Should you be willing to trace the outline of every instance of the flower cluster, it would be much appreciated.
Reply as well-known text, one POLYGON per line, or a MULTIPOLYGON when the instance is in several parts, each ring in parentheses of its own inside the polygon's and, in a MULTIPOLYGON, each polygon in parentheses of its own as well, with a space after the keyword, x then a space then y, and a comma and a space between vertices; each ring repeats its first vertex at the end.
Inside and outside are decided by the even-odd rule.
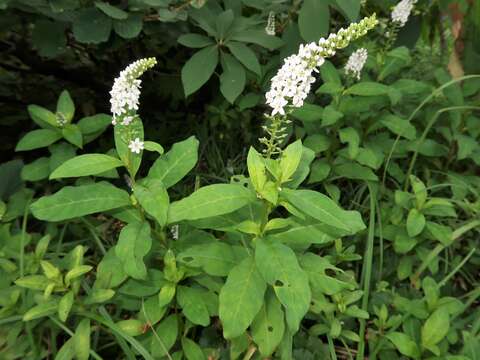
POLYGON ((365 64, 368 57, 368 51, 364 48, 360 48, 351 54, 349 58, 345 67, 345 73, 354 77, 359 80, 361 72, 365 64))
POLYGON ((110 101, 111 105, 111 111, 113 115, 113 125, 115 125, 121 120, 121 125, 127 125, 131 123, 134 118, 135 114, 138 109, 139 103, 141 80, 137 79, 147 70, 156 64, 156 58, 146 58, 135 61, 120 73, 119 77, 115 79, 112 89, 110 92, 111 97, 110 101))
POLYGON ((402 0, 395 6, 391 14, 392 21, 397 24, 398 24, 399 27, 403 27, 406 23, 407 22, 414 5, 416 2, 416 0, 402 0))
POLYGON ((352 41, 364 35, 378 23, 375 15, 364 19, 358 23, 351 24, 347 29, 340 29, 337 34, 330 34, 327 39, 322 38, 317 42, 313 42, 305 45, 301 45, 298 53, 286 58, 283 65, 275 76, 271 79, 271 88, 266 94, 266 102, 272 109, 271 115, 275 116, 276 114, 285 115, 286 111, 289 107, 301 107, 310 90, 311 86, 315 79, 312 75, 324 62, 325 57, 333 56, 337 49, 345 48, 352 41))
POLYGON ((272 11, 270 11, 268 17, 267 24, 265 28, 265 32, 269 35, 275 35, 275 13, 272 11))

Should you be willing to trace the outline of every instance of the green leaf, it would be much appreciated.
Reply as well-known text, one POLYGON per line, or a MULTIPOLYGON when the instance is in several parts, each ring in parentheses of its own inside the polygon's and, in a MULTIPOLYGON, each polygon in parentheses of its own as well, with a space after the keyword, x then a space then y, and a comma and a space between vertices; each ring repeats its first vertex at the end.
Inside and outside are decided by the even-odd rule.
POLYGON ((261 75, 261 69, 260 64, 254 52, 246 45, 240 42, 230 41, 226 45, 233 55, 247 68, 258 75, 261 75))
POLYGON ((429 349, 443 340, 448 333, 450 326, 450 320, 447 308, 445 307, 441 307, 436 310, 433 313, 426 321, 422 327, 421 332, 421 340, 422 346, 429 349))
POLYGON ((14 151, 24 151, 36 149, 48 146, 52 144, 57 140, 62 138, 62 134, 56 130, 44 129, 29 131, 18 143, 14 151))
POLYGON ((128 129, 123 126, 114 126, 114 135, 115 145, 117 152, 118 156, 123 162, 125 166, 128 170, 131 177, 135 177, 136 174, 141 164, 143 151, 140 152, 140 154, 132 153, 129 147, 129 141, 134 139, 130 139, 131 134, 135 134, 135 138, 139 138, 140 141, 143 141, 144 137, 144 130, 142 121, 137 117, 129 124, 128 129))
POLYGON ((365 228, 365 226, 358 212, 354 211, 346 211, 342 209, 332 200, 328 197, 318 192, 310 190, 297 190, 283 189, 282 196, 289 202, 298 209, 321 222, 345 231, 350 233, 354 233, 365 228))
POLYGON ((408 234, 410 237, 414 237, 418 235, 422 232, 424 228, 426 223, 425 216, 416 209, 414 208, 409 211, 406 224, 408 234))
POLYGON ((121 20, 127 19, 129 15, 128 13, 116 7, 102 1, 95 1, 95 6, 108 16, 114 19, 121 20))
POLYGON ((31 205, 31 209, 33 214, 37 219, 49 221, 60 221, 109 210, 129 205, 130 201, 128 193, 106 182, 101 182, 93 184, 85 185, 75 187, 69 186, 64 188, 52 195, 42 197, 31 205))
POLYGON ((129 335, 134 337, 143 334, 144 323, 137 319, 129 319, 125 320, 122 320, 117 322, 116 324, 119 329, 129 335))
POLYGON ((86 299, 85 300, 85 304, 88 305, 94 304, 103 303, 109 300, 115 295, 115 291, 111 289, 93 289, 86 299))
POLYGON ((151 346, 150 350, 155 359, 160 358, 167 355, 167 353, 175 343, 178 335, 178 322, 177 315, 173 314, 164 319, 155 329, 157 336, 152 335, 150 342, 151 346))
POLYGON ((281 179, 281 183, 289 181, 291 177, 295 172, 299 166, 303 151, 303 147, 301 141, 302 140, 298 140, 288 146, 282 153, 280 160, 281 179))
POLYGON ((281 304, 272 292, 268 292, 266 296, 266 300, 260 311, 255 318, 251 326, 251 331, 253 340, 258 346, 263 357, 267 357, 272 354, 280 343, 283 337, 285 331, 284 314, 282 310, 281 304))
POLYGON ((52 172, 49 179, 55 179, 71 177, 76 177, 96 175, 118 167, 123 166, 122 160, 103 154, 86 154, 78 156, 66 161, 52 172))
POLYGON ((243 91, 245 87, 246 80, 246 76, 245 71, 242 65, 230 54, 222 53, 221 61, 223 70, 223 72, 220 77, 220 91, 229 102, 233 104, 237 98, 243 91))
POLYGON ((207 359, 200 346, 193 341, 185 337, 182 337, 181 341, 184 354, 187 360, 205 360, 207 359))
POLYGON ((58 307, 58 316, 61 321, 64 322, 66 321, 72 307, 74 300, 74 295, 73 291, 69 291, 60 299, 58 307))
POLYGON ((331 169, 331 166, 324 160, 316 160, 312 163, 310 175, 308 181, 309 184, 313 183, 320 182, 326 179, 330 173, 331 169))
POLYGON ((32 120, 36 123, 43 128, 50 126, 55 127, 59 127, 56 115, 47 109, 36 105, 29 105, 27 109, 32 120))
POLYGON ((348 155, 350 159, 355 159, 359 152, 360 136, 357 131, 357 130, 352 127, 345 127, 347 128, 340 129, 339 133, 340 141, 343 143, 347 143, 348 145, 348 155))
POLYGON ((346 90, 345 89, 345 94, 349 94, 363 96, 373 96, 388 95, 389 87, 383 84, 375 82, 367 82, 366 81, 355 84, 346 90))
POLYGON ((173 223, 185 220, 193 220, 206 218, 229 213, 234 211, 244 206, 255 199, 253 193, 248 189, 240 185, 232 184, 215 184, 202 187, 189 196, 171 204, 168 215, 168 222, 173 223))
POLYGON ((143 18, 142 14, 138 14, 130 13, 127 19, 123 20, 115 20, 113 23, 113 28, 115 32, 121 37, 125 39, 134 39, 139 35, 142 30, 143 26, 143 18))
POLYGON ((78 42, 90 44, 99 44, 108 40, 112 27, 112 19, 94 7, 91 7, 80 10, 75 13, 75 18, 73 22, 73 35, 78 42))
POLYGON ((210 78, 218 64, 218 49, 216 45, 210 46, 203 49, 194 54, 185 64, 182 69, 181 74, 185 95, 187 97, 203 86, 210 78))
POLYGON ((73 124, 67 124, 62 130, 63 137, 69 142, 79 148, 83 148, 83 138, 82 133, 80 129, 77 125, 73 124))
POLYGON ((253 257, 247 257, 239 264, 232 269, 228 276, 225 284, 220 291, 219 300, 219 316, 222 322, 224 338, 231 339, 238 337, 248 328, 260 310, 263 304, 264 295, 266 288, 266 284, 256 267, 255 261, 253 257))
POLYGON ((193 135, 187 139, 174 144, 170 150, 165 154, 159 157, 152 166, 148 174, 148 178, 158 179, 162 181, 166 189, 174 185, 184 177, 196 165, 198 158, 198 150, 199 142, 193 135))
POLYGON ((350 22, 352 22, 356 21, 360 12, 360 8, 361 2, 360 0, 335 0, 335 2, 338 7, 341 11, 347 18, 350 22))
POLYGON ((260 154, 252 147, 250 147, 247 157, 247 164, 249 176, 252 183, 257 192, 260 192, 263 188, 267 180, 266 172, 266 168, 265 164, 264 159, 261 154, 260 154))
POLYGON ((134 185, 133 190, 135 196, 148 214, 155 218, 162 227, 166 225, 169 203, 169 196, 161 180, 153 179, 142 182, 142 185, 136 184, 134 185))
POLYGON ((202 48, 211 45, 215 45, 214 41, 210 38, 206 36, 198 34, 192 33, 188 33, 190 34, 185 34, 180 36, 177 40, 181 45, 192 48, 202 48))
POLYGON ((259 271, 267 283, 273 286, 275 293, 280 301, 285 307, 287 323, 290 330, 294 333, 298 331, 301 321, 307 312, 310 306, 311 293, 307 274, 299 266, 295 253, 288 247, 282 244, 269 242, 268 239, 258 239, 256 244, 255 253, 256 264, 259 271))
POLYGON ((390 340, 401 354, 413 358, 420 358, 420 351, 415 341, 414 341, 407 335, 403 333, 397 332, 393 332, 385 335, 388 340, 390 340))
POLYGON ((15 280, 15 284, 18 286, 30 289, 39 290, 43 290, 47 287, 48 279, 43 275, 28 275, 15 280))
POLYGON ((253 30, 247 29, 249 30, 244 30, 232 36, 231 39, 232 40, 248 43, 251 43, 259 45, 270 50, 274 50, 284 45, 283 41, 277 37, 270 35, 266 34, 264 30, 253 30))
POLYGON ((66 23, 57 21, 43 20, 37 20, 34 25, 31 39, 34 46, 37 49, 40 56, 51 57, 55 57, 61 54, 66 50, 67 44, 67 39, 65 33, 66 27, 66 23))
POLYGON ((126 274, 136 279, 146 279, 147 271, 142 258, 150 252, 152 241, 150 233, 150 225, 146 222, 133 222, 125 226, 122 230, 119 237, 117 245, 115 247, 115 253, 118 259, 122 262, 123 268, 126 274))
POLYGON ((391 131, 395 134, 403 137, 409 140, 414 140, 416 137, 416 129, 410 122, 392 114, 385 115, 381 119, 381 123, 385 126, 391 131))
POLYGON ((70 123, 72 120, 74 116, 75 112, 75 106, 73 101, 68 91, 64 90, 60 95, 57 102, 57 107, 56 111, 62 118, 66 123, 70 123))
POLYGON ((178 254, 177 259, 184 264, 193 267, 200 267, 208 274, 214 276, 227 276, 233 267, 237 265, 237 261, 232 246, 223 242, 217 241, 215 242, 195 245, 178 254))
POLYGON ((324 127, 329 126, 334 124, 344 116, 345 115, 341 112, 336 110, 332 105, 329 105, 324 108, 324 110, 322 114, 322 124, 321 122, 322 127, 324 127))
POLYGON ((420 179, 413 175, 410 175, 410 181, 413 191, 415 195, 417 207, 420 209, 423 208, 424 205, 427 199, 427 192, 426 188, 424 184, 420 179))
POLYGON ((50 158, 42 157, 37 159, 30 164, 24 165, 21 171, 21 176, 22 180, 27 181, 31 181, 33 182, 48 178, 50 171, 50 158))
POLYGON ((57 301, 52 300, 48 302, 37 305, 27 311, 23 316, 22 320, 25 321, 29 321, 37 319, 48 316, 53 314, 57 311, 58 305, 57 301))
POLYGON ((310 0, 304 0, 303 4, 298 15, 298 23, 301 35, 304 40, 308 42, 313 42, 317 41, 328 33, 330 16, 328 3, 324 1, 310 0))
POLYGON ((378 177, 371 169, 353 162, 347 162, 349 163, 342 164, 335 166, 334 170, 338 175, 346 178, 351 179, 370 181, 378 181, 378 177))
POLYGON ((75 333, 73 337, 74 341, 74 350, 76 357, 76 359, 81 360, 88 360, 90 351, 90 334, 91 330, 90 325, 90 319, 83 318, 80 322, 76 329, 75 333))
POLYGON ((182 309, 183 315, 194 324, 199 325, 206 327, 210 324, 210 317, 207 305, 205 303, 202 296, 204 291, 198 288, 194 288, 183 286, 179 286, 177 289, 177 299, 178 303, 182 309))
POLYGON ((226 36, 227 36, 233 22, 234 18, 234 14, 232 10, 227 10, 216 16, 216 35, 220 40, 224 40, 226 36))
POLYGON ((70 285, 72 281, 89 272, 92 270, 92 266, 88 265, 78 265, 69 270, 65 276, 65 282, 66 286, 70 285))

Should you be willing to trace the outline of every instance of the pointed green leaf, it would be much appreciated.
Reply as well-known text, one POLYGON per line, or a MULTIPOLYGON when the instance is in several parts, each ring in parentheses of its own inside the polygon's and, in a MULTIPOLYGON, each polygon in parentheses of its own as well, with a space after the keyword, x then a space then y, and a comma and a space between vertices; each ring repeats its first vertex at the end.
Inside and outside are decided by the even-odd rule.
POLYGON ((52 144, 61 138, 62 138, 62 134, 58 131, 49 129, 39 129, 28 132, 18 143, 14 151, 26 151, 46 147, 52 144))
POLYGON ((223 72, 220 77, 220 91, 229 102, 233 104, 237 98, 243 91, 245 87, 246 80, 246 76, 245 71, 243 67, 232 55, 228 54, 222 53, 221 61, 223 72))
POLYGON ((51 173, 50 179, 55 179, 71 177, 76 177, 96 175, 118 167, 123 166, 122 161, 114 157, 102 154, 86 154, 84 155, 80 155, 68 160, 62 164, 51 173))
POLYGON ((216 45, 210 46, 203 49, 194 54, 185 64, 182 69, 181 74, 182 81, 186 97, 197 91, 200 88, 209 80, 215 69, 218 63, 218 49, 216 45))
POLYGON ((73 101, 68 91, 64 90, 60 95, 57 102, 57 116, 60 116, 65 123, 70 123, 72 120, 74 116, 75 110, 75 106, 73 101))
POLYGON ((240 42, 233 41, 229 41, 226 45, 231 52, 244 66, 258 75, 261 75, 261 69, 260 64, 253 50, 252 50, 246 45, 240 42))
POLYGON ((135 184, 133 188, 134 194, 142 206, 148 214, 155 218, 162 227, 166 225, 169 205, 169 197, 162 181, 154 179, 142 182, 143 185, 135 184))

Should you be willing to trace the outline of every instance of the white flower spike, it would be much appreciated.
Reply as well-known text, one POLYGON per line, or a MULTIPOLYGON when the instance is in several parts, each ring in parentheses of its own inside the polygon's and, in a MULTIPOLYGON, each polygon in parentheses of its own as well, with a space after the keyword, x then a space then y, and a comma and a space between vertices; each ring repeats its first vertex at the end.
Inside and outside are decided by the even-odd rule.
POLYGON ((112 125, 116 125, 119 123, 123 125, 128 125, 133 119, 139 106, 139 101, 141 84, 141 80, 138 79, 144 72, 152 67, 156 64, 156 58, 145 58, 134 62, 121 72, 119 76, 115 80, 111 91, 110 92, 111 97, 110 101, 111 105, 111 111, 113 115, 112 125))
POLYGON ((360 79, 360 75, 368 57, 368 51, 364 48, 360 48, 351 54, 349 58, 345 67, 345 74, 354 76, 358 80, 360 79))
POLYGON ((395 6, 391 14, 391 18, 394 23, 398 24, 399 27, 403 27, 406 23, 407 22, 412 10, 414 5, 416 2, 416 0, 402 0, 395 6))
POLYGON ((136 137, 132 142, 131 140, 128 146, 131 152, 133 153, 140 154, 140 153, 144 148, 144 142, 140 140, 140 138, 136 137))

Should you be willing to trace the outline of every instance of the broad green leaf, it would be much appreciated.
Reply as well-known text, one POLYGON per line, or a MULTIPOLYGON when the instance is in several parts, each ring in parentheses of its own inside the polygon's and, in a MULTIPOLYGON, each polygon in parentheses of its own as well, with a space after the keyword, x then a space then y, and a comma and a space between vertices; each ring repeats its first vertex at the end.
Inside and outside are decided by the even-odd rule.
POLYGON ((91 330, 90 325, 90 319, 84 318, 79 324, 76 329, 75 333, 73 337, 74 341, 74 348, 76 359, 81 360, 88 360, 90 351, 90 334, 91 330))
POLYGON ((58 302, 54 300, 48 302, 37 305, 28 310, 23 316, 22 320, 25 321, 29 321, 37 319, 54 314, 57 310, 58 306, 58 302))
POLYGON ((76 177, 96 175, 118 167, 123 166, 122 161, 114 157, 102 154, 86 154, 77 156, 65 162, 53 171, 50 176, 50 179, 55 179, 71 177, 76 177))
POLYGON ((86 144, 94 139, 104 131, 111 124, 112 118, 110 115, 102 114, 97 114, 92 116, 81 118, 77 124, 79 127, 85 139, 84 143, 86 144))
POLYGON ((336 0, 334 1, 341 11, 347 18, 350 22, 353 22, 357 20, 360 10, 361 1, 359 0, 336 0))
POLYGON ((347 128, 340 129, 339 132, 340 141, 343 143, 347 143, 348 145, 347 152, 348 150, 348 157, 351 159, 355 159, 358 154, 359 151, 360 137, 357 130, 352 127, 345 127, 347 128))
POLYGON ((57 102, 57 116, 60 116, 65 123, 70 123, 72 120, 74 116, 75 112, 75 106, 73 101, 68 91, 64 90, 60 95, 57 102))
POLYGON ((373 96, 388 95, 389 86, 380 83, 374 82, 367 82, 366 81, 355 84, 346 90, 345 89, 345 94, 349 94, 363 96, 373 96))
POLYGON ((354 211, 346 211, 342 209, 332 200, 328 197, 318 192, 310 190, 297 190, 283 189, 282 196, 290 203, 298 209, 321 222, 337 228, 343 230, 354 233, 365 228, 365 226, 359 214, 354 211))
POLYGON ((173 314, 164 319, 155 329, 157 336, 152 334, 150 339, 150 351, 152 355, 156 358, 160 358, 167 355, 167 353, 175 343, 178 335, 178 322, 177 315, 173 314))
POLYGON ((183 286, 179 286, 177 289, 177 300, 179 305, 182 309, 183 315, 194 324, 199 325, 206 327, 210 324, 210 317, 207 305, 205 303, 202 297, 202 293, 205 291, 199 288, 195 288, 183 286))
POLYGON ((121 20, 127 19, 129 15, 128 13, 120 9, 119 8, 102 1, 95 1, 95 6, 108 16, 114 19, 121 20))
POLYGON ((391 341, 400 353, 406 356, 413 358, 419 358, 420 354, 420 351, 415 341, 414 341, 407 335, 403 333, 397 332, 393 332, 385 335, 387 339, 391 341))
POLYGON ((452 233, 453 233, 451 228, 447 226, 431 222, 426 222, 426 227, 429 232, 433 237, 433 238, 437 240, 445 246, 450 246, 454 239, 453 238, 452 233))
POLYGON ((205 360, 207 359, 200 346, 196 343, 188 338, 184 337, 182 337, 181 341, 184 354, 187 360, 205 360))
POLYGON ((257 192, 260 192, 263 188, 267 180, 266 172, 266 168, 265 164, 264 159, 261 154, 260 154, 252 147, 250 147, 247 157, 247 164, 249 176, 252 183, 257 192))
POLYGON ((312 134, 307 137, 304 142, 304 146, 308 147, 310 149, 316 153, 314 154, 318 154, 321 152, 328 150, 331 144, 331 138, 326 135, 320 134, 312 134))
POLYGON ((295 118, 305 123, 314 122, 315 122, 321 119, 324 110, 321 106, 313 104, 305 103, 302 107, 294 109, 291 115, 295 118))
POLYGON ((59 302, 58 309, 58 315, 59 319, 63 322, 65 322, 72 307, 74 300, 74 296, 73 291, 70 291, 63 295, 59 302))
POLYGON ((221 60, 223 71, 220 77, 220 91, 229 102, 233 104, 237 98, 243 91, 245 87, 246 80, 246 76, 244 68, 231 54, 222 53, 221 60))
POLYGON ((90 44, 98 44, 108 40, 112 27, 112 19, 94 7, 89 7, 75 12, 75 17, 73 23, 73 35, 78 42, 90 44))
POLYGON ((190 34, 185 34, 180 36, 177 40, 181 45, 192 48, 202 48, 210 45, 214 45, 214 41, 210 38, 206 36, 198 34, 192 33, 188 33, 190 34))
POLYGON ((65 276, 65 283, 68 287, 71 284, 72 280, 73 280, 91 271, 92 270, 92 266, 88 265, 78 265, 69 270, 65 276))
POLYGON ((209 46, 195 53, 185 64, 182 69, 181 74, 185 95, 187 97, 203 86, 210 78, 218 64, 218 49, 216 45, 209 46))
POLYGON ((69 142, 79 148, 83 148, 83 138, 82 133, 80 129, 77 125, 73 124, 67 124, 62 130, 63 137, 69 142))
POLYGON ((310 252, 308 252, 301 257, 300 262, 302 267, 307 274, 310 282, 313 293, 320 293, 329 295, 333 295, 344 290, 355 290, 355 285, 336 278, 332 276, 327 275, 327 271, 340 271, 325 258, 314 254, 310 252))
POLYGON ((441 307, 436 310, 433 313, 426 321, 422 327, 421 332, 421 340, 422 346, 429 349, 443 340, 448 333, 450 326, 450 318, 446 307, 441 307))
POLYGON ((308 182, 309 184, 323 181, 327 178, 331 170, 331 166, 324 160, 323 159, 321 160, 316 160, 312 163, 310 175, 308 182))
POLYGON ((194 220, 226 214, 234 211, 244 206, 255 199, 253 193, 248 189, 240 185, 234 184, 215 184, 202 187, 189 196, 171 204, 168 215, 168 222, 173 223, 185 220, 194 220))
POLYGON ((40 157, 31 163, 24 165, 21 171, 21 176, 22 180, 27 181, 31 181, 33 182, 48 178, 50 171, 50 158, 44 157, 40 157))
POLYGON ((139 35, 142 30, 143 26, 143 17, 141 13, 130 13, 127 19, 121 20, 115 20, 113 23, 113 28, 116 34, 125 39, 131 39, 135 38, 139 35))
POLYGON ((219 297, 219 316, 223 325, 223 332, 224 338, 229 339, 235 338, 239 336, 246 330, 260 310, 264 302, 264 295, 266 288, 266 283, 258 271, 253 257, 247 257, 239 264, 232 269, 228 276, 225 284, 222 288, 219 297))
POLYGON ((149 179, 141 183, 143 185, 135 184, 133 190, 135 197, 139 200, 140 204, 148 214, 155 218, 162 227, 166 225, 169 205, 169 196, 161 180, 149 179))
POLYGON ((48 279, 43 275, 28 275, 15 280, 15 284, 18 286, 30 289, 39 290, 43 290, 47 287, 48 279))
POLYGON ((310 149, 302 145, 302 154, 299 165, 291 177, 291 180, 286 183, 286 186, 293 189, 298 187, 307 177, 310 172, 310 166, 315 157, 315 152, 310 149))
POLYGON ((282 244, 269 242, 268 239, 259 239, 256 244, 255 255, 256 264, 259 271, 267 283, 273 286, 276 295, 285 308, 287 324, 292 332, 297 332, 301 321, 307 312, 310 305, 311 293, 307 274, 299 266, 295 253, 288 247, 282 244))
POLYGON ((231 40, 239 41, 240 42, 251 43, 259 45, 270 50, 274 50, 284 45, 283 41, 277 37, 270 35, 266 34, 264 30, 253 30, 247 29, 249 30, 244 30, 232 36, 231 40))
POLYGON ((50 126, 55 127, 59 127, 56 115, 50 111, 42 107, 35 105, 29 105, 27 109, 32 120, 36 123, 43 128, 50 126))
POLYGON ((251 326, 251 331, 253 340, 258 346, 263 357, 268 357, 273 353, 280 343, 283 337, 285 330, 284 315, 281 304, 272 292, 268 292, 266 296, 266 300, 260 311, 255 318, 251 326))
POLYGON ((224 40, 227 36, 231 26, 234 20, 234 15, 233 11, 230 9, 225 11, 224 11, 216 17, 216 35, 220 40, 224 40))
POLYGON ((200 267, 208 274, 214 276, 227 276, 231 269, 238 264, 232 246, 223 242, 217 241, 211 243, 201 244, 190 247, 178 254, 177 259, 186 265, 193 267, 200 267))
POLYGON ((63 188, 59 191, 52 195, 42 197, 31 205, 31 209, 34 216, 38 219, 48 221, 60 221, 73 218, 126 206, 130 204, 128 193, 106 182, 100 182, 95 184, 83 185, 75 187, 69 186, 63 188))
POLYGON ((317 41, 328 33, 330 16, 328 3, 324 1, 310 0, 304 0, 303 4, 298 14, 298 25, 303 39, 308 42, 313 42, 317 41))
POLYGON ((226 45, 233 55, 247 68, 258 75, 261 75, 261 69, 260 64, 254 52, 246 45, 240 42, 230 41, 226 45))
POLYGON ((70 338, 63 344, 57 353, 54 359, 57 360, 71 360, 73 359, 75 355, 74 350, 74 342, 73 338, 70 338))
POLYGON ((301 141, 302 140, 298 140, 288 146, 282 153, 280 160, 281 179, 281 183, 288 182, 293 174, 294 174, 298 167, 302 156, 303 151, 303 147, 301 141))
POLYGON ((408 234, 410 237, 414 237, 418 235, 422 232, 424 228, 426 223, 425 216, 416 209, 414 208, 409 211, 406 224, 408 234))
POLYGON ((116 324, 120 330, 133 337, 143 334, 144 324, 144 323, 139 320, 135 319, 128 319, 126 320, 122 320, 117 322, 116 324))
MULTIPOLYGON (((58 21, 53 21, 40 19, 35 21, 31 37, 32 43, 37 50, 40 56, 51 57, 55 57, 63 53, 67 49, 66 23, 58 21)), ((53 6, 53 3, 49 4, 53 6)))
POLYGON ((93 289, 86 299, 85 300, 85 304, 88 305, 92 304, 103 303, 109 300, 115 295, 115 291, 111 289, 93 289))
POLYGON ((416 137, 416 130, 414 126, 410 124, 410 122, 392 114, 389 114, 381 118, 381 123, 387 127, 391 131, 395 134, 403 137, 409 140, 414 140, 416 137))
POLYGON ((150 225, 146 222, 137 222, 126 225, 121 232, 116 246, 115 247, 115 253, 122 263, 125 273, 130 276, 136 279, 145 279, 147 272, 145 265, 142 258, 150 252, 152 241, 150 233, 150 225))
POLYGON ((39 129, 28 132, 18 143, 14 151, 26 151, 40 148, 48 146, 52 144, 61 138, 62 138, 62 134, 58 131, 49 129, 39 129))
POLYGON ((334 167, 334 171, 339 175, 346 178, 351 179, 363 180, 368 181, 378 181, 377 175, 369 168, 358 164, 353 162, 349 162, 347 163, 338 165, 334 167))
POLYGON ((199 142, 193 135, 187 139, 180 142, 175 143, 167 153, 159 157, 152 166, 148 174, 148 178, 161 180, 166 188, 168 188, 174 185, 189 173, 189 171, 196 165, 198 158, 198 150, 199 142))
POLYGON ((321 122, 322 127, 324 127, 329 126, 334 124, 344 116, 344 114, 336 109, 333 105, 329 105, 324 108, 323 114, 322 112, 322 124, 321 122))

